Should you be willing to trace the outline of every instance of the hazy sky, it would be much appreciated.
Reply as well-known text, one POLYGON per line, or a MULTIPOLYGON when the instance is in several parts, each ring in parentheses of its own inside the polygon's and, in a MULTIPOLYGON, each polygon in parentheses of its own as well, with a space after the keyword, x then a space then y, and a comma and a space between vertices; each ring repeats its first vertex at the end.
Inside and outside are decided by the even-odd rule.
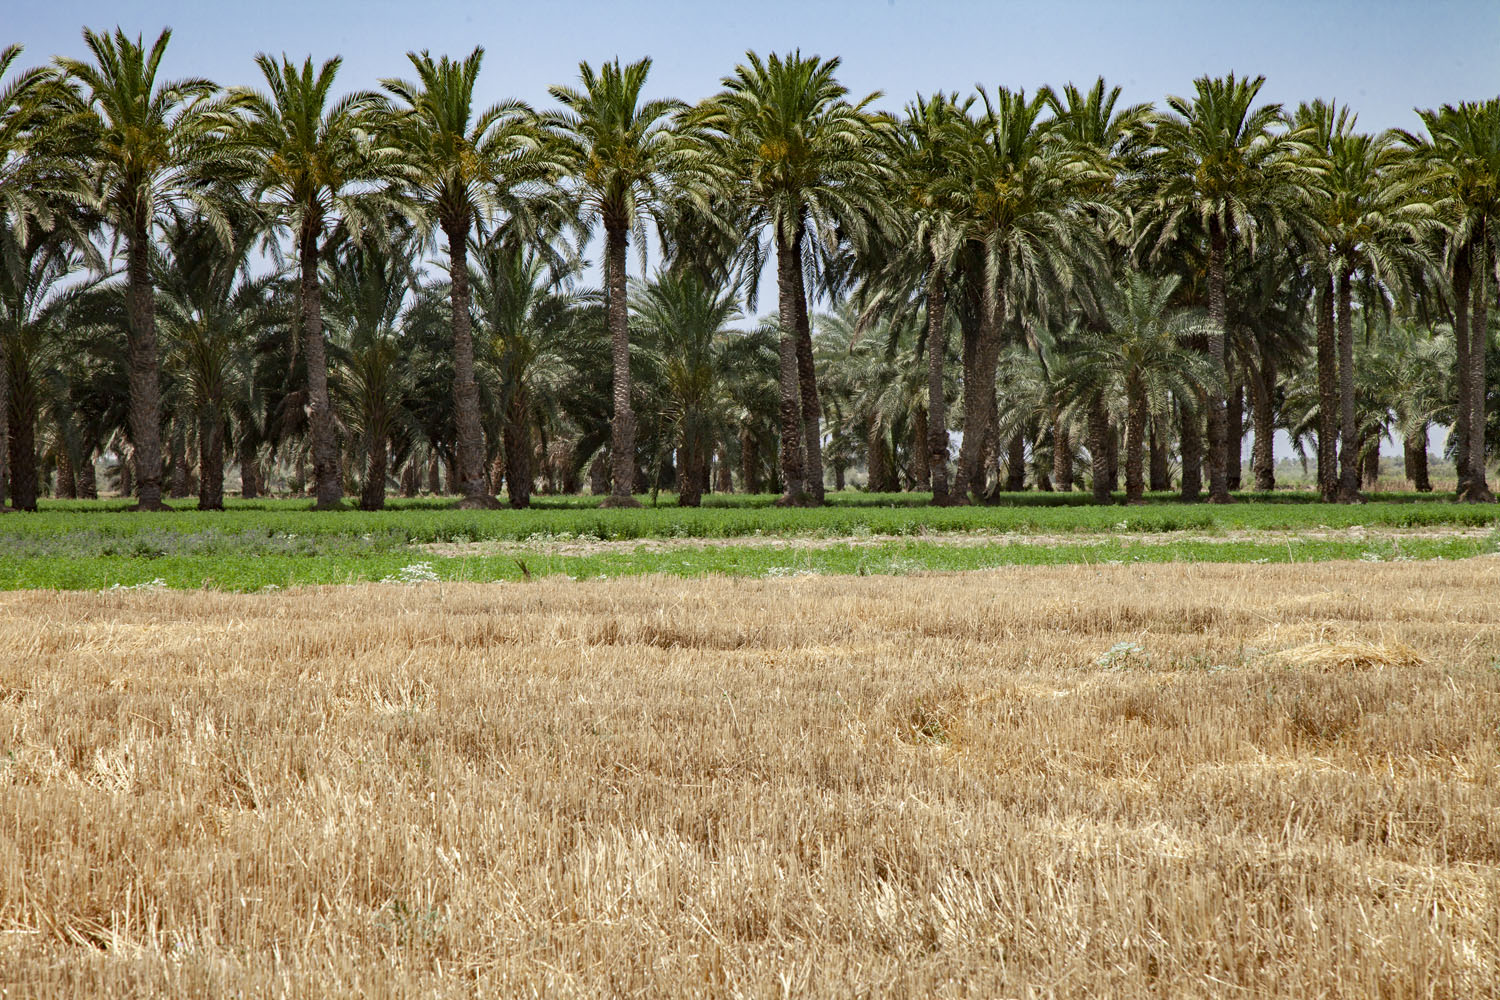
POLYGON ((9 10, 0 25, 0 43, 24 43, 27 63, 43 61, 58 53, 82 54, 80 28, 123 28, 153 37, 164 25, 175 29, 167 66, 172 75, 206 75, 222 83, 256 83, 252 56, 259 51, 346 60, 339 82, 349 89, 374 86, 380 77, 406 74, 405 51, 424 48, 458 56, 480 43, 488 50, 481 85, 485 98, 517 97, 545 105, 547 85, 574 79, 579 61, 653 56, 652 91, 691 100, 708 95, 749 47, 762 52, 795 49, 843 57, 842 79, 854 92, 885 91, 884 105, 896 111, 918 90, 969 89, 977 82, 1031 88, 1045 83, 1090 82, 1100 74, 1124 87, 1129 101, 1147 101, 1190 90, 1193 76, 1232 71, 1267 76, 1266 97, 1291 103, 1315 97, 1336 98, 1354 106, 1365 129, 1416 125, 1411 108, 1500 94, 1500 0, 1322 0, 1239 2, 1035 2, 956 0, 811 0, 724 4, 672 0, 448 3, 254 0, 143 3, 88 0, 0 0, 9 10))

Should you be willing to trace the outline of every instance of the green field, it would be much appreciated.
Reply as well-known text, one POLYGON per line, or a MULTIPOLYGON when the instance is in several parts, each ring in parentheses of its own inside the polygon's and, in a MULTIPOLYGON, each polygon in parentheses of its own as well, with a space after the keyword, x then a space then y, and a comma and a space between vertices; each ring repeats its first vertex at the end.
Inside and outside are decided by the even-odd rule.
POLYGON ((776 576, 803 574, 893 574, 1025 564, 1164 562, 1286 562, 1356 559, 1375 561, 1470 557, 1494 553, 1500 545, 1500 510, 1404 495, 1352 507, 1318 504, 1306 493, 1244 498, 1228 506, 1185 505, 1160 496, 1144 507, 1097 506, 1078 495, 1021 494, 1005 497, 999 505, 939 509, 926 507, 921 494, 848 494, 836 495, 823 509, 777 509, 772 496, 718 496, 702 509, 681 509, 670 503, 636 510, 601 510, 591 498, 544 498, 530 511, 460 512, 451 500, 398 501, 387 511, 312 513, 304 500, 232 501, 225 512, 198 512, 188 502, 170 514, 131 514, 122 501, 44 503, 41 512, 0 517, 0 588, 102 589, 145 585, 236 590, 366 581, 507 580, 562 573, 580 579, 638 574, 776 576))

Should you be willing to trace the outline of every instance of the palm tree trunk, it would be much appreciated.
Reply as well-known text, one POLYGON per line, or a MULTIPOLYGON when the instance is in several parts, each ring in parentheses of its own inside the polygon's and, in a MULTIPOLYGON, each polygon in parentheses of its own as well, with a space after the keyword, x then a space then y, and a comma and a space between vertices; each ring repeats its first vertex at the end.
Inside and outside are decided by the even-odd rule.
POLYGON ((1144 443, 1147 419, 1147 408, 1144 386, 1133 385, 1128 388, 1128 402, 1125 432, 1125 475, 1126 503, 1131 504, 1143 503, 1145 485, 1144 464, 1144 443))
POLYGON ((1202 487, 1203 445, 1201 412, 1185 405, 1181 405, 1180 438, 1181 471, 1180 498, 1186 502, 1198 502, 1202 487))
POLYGON ((72 463, 65 447, 60 445, 55 449, 57 479, 55 496, 60 499, 77 499, 77 486, 72 463))
POLYGON ((605 450, 601 449, 590 463, 589 470, 590 494, 597 496, 602 496, 608 494, 610 487, 610 464, 605 450))
POLYGON ((1316 294, 1317 362, 1319 401, 1319 420, 1317 462, 1319 492, 1324 503, 1337 500, 1339 479, 1337 460, 1339 419, 1338 412, 1339 401, 1337 352, 1334 317, 1334 300, 1331 274, 1322 277, 1316 294))
POLYGON ((1230 503, 1227 473, 1228 443, 1225 389, 1228 385, 1226 283, 1225 270, 1228 238, 1223 221, 1216 212, 1209 220, 1210 247, 1208 284, 1211 327, 1209 338, 1209 352, 1216 371, 1223 376, 1225 388, 1210 387, 1207 403, 1208 417, 1207 463, 1209 475, 1209 501, 1215 503, 1230 503))
POLYGON ((799 225, 798 237, 792 248, 795 265, 796 351, 799 382, 803 441, 803 476, 808 497, 815 504, 823 504, 825 497, 825 490, 821 449, 821 407, 818 393, 805 285, 803 273, 802 238, 804 231, 799 225))
POLYGON ((1102 399, 1097 398, 1090 402, 1087 421, 1088 426, 1092 489, 1093 500, 1098 503, 1110 503, 1113 485, 1110 475, 1108 458, 1110 429, 1107 410, 1102 399))
POLYGON ((717 456, 715 468, 715 491, 721 494, 730 494, 734 492, 730 458, 727 446, 721 442, 717 452, 717 456))
POLYGON ((743 428, 740 434, 741 485, 744 492, 751 495, 761 493, 762 485, 760 475, 758 442, 753 432, 748 428, 743 428))
POLYGON ((613 376, 613 412, 610 454, 612 465, 612 491, 604 507, 639 507, 639 502, 634 499, 635 471, 636 420, 632 405, 626 273, 629 227, 624 217, 607 216, 605 220, 606 238, 605 254, 608 320, 611 337, 613 376))
POLYGON ((343 487, 328 386, 328 370, 322 325, 319 265, 322 219, 310 212, 301 225, 299 234, 300 280, 300 303, 305 361, 308 381, 307 417, 310 432, 315 496, 314 510, 332 510, 342 508, 343 487))
POLYGON ((14 385, 10 399, 9 428, 8 439, 12 505, 15 510, 36 511, 38 496, 38 475, 35 442, 35 428, 37 420, 37 408, 29 386, 14 385))
POLYGON ((930 491, 932 482, 931 455, 928 444, 930 435, 927 409, 920 405, 915 407, 911 447, 916 490, 930 491))
POLYGON ((1008 442, 1007 453, 1007 474, 1005 484, 1006 492, 1022 492, 1025 488, 1025 439, 1023 433, 1018 431, 1008 442))
POLYGON ((1471 289, 1472 317, 1470 328, 1468 387, 1470 410, 1468 446, 1468 490, 1462 498, 1469 502, 1492 502, 1496 499, 1486 483, 1486 404, 1487 386, 1485 372, 1488 342, 1489 258, 1489 241, 1486 222, 1481 219, 1473 244, 1476 258, 1474 262, 1474 283, 1471 289))
POLYGON ((972 371, 964 386, 962 415, 964 434, 959 456, 953 494, 956 502, 965 503, 977 477, 983 476, 982 463, 988 438, 993 432, 992 417, 996 410, 995 393, 998 360, 1001 346, 1001 325, 1004 314, 1004 292, 997 275, 987 275, 981 309, 981 319, 973 355, 972 371))
POLYGON ((224 454, 224 421, 217 401, 210 401, 208 413, 200 416, 198 441, 199 449, 199 475, 198 494, 200 510, 223 510, 224 454))
POLYGON ((135 496, 134 468, 133 455, 127 455, 122 451, 117 453, 119 457, 118 471, 119 475, 119 495, 123 498, 129 498, 135 496))
POLYGON ((529 508, 535 474, 533 466, 534 450, 528 416, 529 402, 519 390, 513 397, 508 407, 502 432, 505 463, 505 481, 509 505, 515 509, 529 508))
POLYGON ((1455 251, 1451 280, 1453 295, 1453 328, 1455 344, 1455 365, 1457 393, 1454 425, 1451 432, 1457 479, 1457 495, 1460 499, 1467 494, 1469 477, 1469 444, 1471 411, 1468 374, 1470 370, 1470 299, 1472 279, 1470 248, 1466 243, 1455 251))
POLYGON ((1380 474, 1380 462, 1379 441, 1378 437, 1366 440, 1362 449, 1362 464, 1361 481, 1366 488, 1373 488, 1377 485, 1380 474))
POLYGON ((783 481, 783 495, 778 501, 779 506, 797 506, 807 503, 803 456, 805 446, 804 427, 801 410, 802 390, 799 371, 797 336, 797 299, 800 287, 800 262, 795 241, 789 242, 779 230, 776 235, 779 303, 779 371, 780 459, 783 481))
POLYGON ((944 270, 934 263, 928 285, 927 310, 928 331, 926 345, 928 365, 926 439, 927 463, 934 506, 945 506, 951 503, 948 470, 949 438, 945 391, 946 317, 946 276, 944 270))
POLYGON ((1232 491, 1240 490, 1242 483, 1242 447, 1244 432, 1244 398, 1243 373, 1239 367, 1235 365, 1232 385, 1228 400, 1227 417, 1226 452, 1227 467, 1226 472, 1228 489, 1232 491))
POLYGON ((241 499, 257 499, 260 492, 260 473, 259 464, 255 449, 243 438, 238 444, 236 458, 240 469, 241 499))
POLYGON ((1432 486, 1430 481, 1427 457, 1428 437, 1428 425, 1424 422, 1419 429, 1414 431, 1404 439, 1404 468, 1406 476, 1412 483, 1417 492, 1432 492, 1432 486))
POLYGON ((1072 445, 1068 428, 1064 421, 1059 417, 1054 419, 1053 428, 1053 465, 1052 478, 1054 489, 1063 492, 1071 492, 1074 479, 1072 445))
POLYGON ((154 292, 149 273, 150 225, 149 207, 144 200, 134 210, 127 242, 128 263, 127 307, 130 319, 128 334, 129 364, 129 421, 136 465, 136 480, 139 498, 136 510, 153 511, 169 509, 162 502, 160 367, 154 308, 154 292))
POLYGON ((10 388, 8 348, 4 337, 0 335, 0 514, 5 511, 5 502, 9 492, 11 467, 10 460, 10 388))
POLYGON ((1340 473, 1338 501, 1342 503, 1359 502, 1359 444, 1356 425, 1354 388, 1351 271, 1347 266, 1341 269, 1337 280, 1340 428, 1340 473))
POLYGON ((1163 417, 1155 416, 1149 419, 1149 489, 1154 492, 1159 491, 1170 490, 1169 457, 1166 437, 1163 426, 1163 417))
POLYGON ((498 509, 500 503, 488 491, 484 480, 485 446, 476 378, 467 261, 467 243, 471 222, 470 214, 464 212, 442 219, 450 262, 450 296, 452 317, 455 417, 457 436, 458 487, 462 497, 458 505, 460 509, 498 509))
POLYGON ((694 432, 685 432, 680 441, 678 451, 678 505, 682 507, 701 507, 702 497, 699 451, 701 447, 694 432))
POLYGON ((185 423, 180 415, 174 415, 171 420, 171 427, 169 435, 169 446, 170 484, 169 495, 171 499, 184 499, 190 495, 189 482, 189 471, 187 455, 187 432, 185 423))
POLYGON ((377 511, 384 509, 386 494, 386 482, 388 466, 388 439, 383 433, 366 433, 365 473, 360 496, 359 509, 367 511, 377 511))
POLYGON ((1249 373, 1252 396, 1253 444, 1252 462, 1255 479, 1255 490, 1263 492, 1275 490, 1274 453, 1274 424, 1273 395, 1276 376, 1275 361, 1270 356, 1268 348, 1262 344, 1259 370, 1253 370, 1249 373))

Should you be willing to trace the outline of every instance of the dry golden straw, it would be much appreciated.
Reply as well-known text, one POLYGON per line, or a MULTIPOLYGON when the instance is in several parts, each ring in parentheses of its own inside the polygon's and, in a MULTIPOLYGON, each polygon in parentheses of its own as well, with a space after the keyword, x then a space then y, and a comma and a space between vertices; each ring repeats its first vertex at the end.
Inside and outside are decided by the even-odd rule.
POLYGON ((6 996, 1425 997, 1500 996, 1500 560, 1451 563, 1029 568, 920 577, 368 586, 241 596, 215 593, 9 594, 0 598, 0 986, 6 996))

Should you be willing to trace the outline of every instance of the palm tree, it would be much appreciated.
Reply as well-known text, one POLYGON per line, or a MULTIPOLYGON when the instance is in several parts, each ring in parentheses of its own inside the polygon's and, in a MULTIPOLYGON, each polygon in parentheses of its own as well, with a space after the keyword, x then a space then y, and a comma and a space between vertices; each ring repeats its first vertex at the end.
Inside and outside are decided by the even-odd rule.
POLYGON ((669 126, 671 117, 685 106, 671 98, 643 101, 642 94, 652 61, 647 58, 622 67, 618 60, 605 63, 597 71, 586 62, 580 63, 580 88, 553 85, 549 92, 564 108, 541 116, 555 144, 551 150, 567 171, 589 215, 598 217, 606 231, 604 255, 607 314, 613 370, 612 491, 605 506, 639 506, 634 497, 636 420, 631 397, 629 324, 626 263, 631 230, 644 231, 644 218, 655 210, 662 199, 668 176, 673 170, 677 140, 669 126))
POLYGON ((782 504, 824 501, 819 402, 805 284, 808 244, 833 247, 843 240, 864 240, 883 211, 883 182, 887 169, 880 149, 891 122, 868 111, 878 91, 852 104, 835 76, 841 60, 802 56, 798 50, 783 58, 774 53, 763 59, 752 50, 731 76, 723 78, 724 91, 704 102, 689 119, 705 140, 707 168, 725 184, 730 201, 752 206, 751 233, 770 227, 776 251, 782 350, 781 448, 785 492, 782 504))
POLYGON ((1232 74, 1225 78, 1198 77, 1193 98, 1168 97, 1169 112, 1156 114, 1151 141, 1153 154, 1150 171, 1159 184, 1157 195, 1167 213, 1162 240, 1172 238, 1184 222, 1195 221, 1205 228, 1208 240, 1209 356, 1225 377, 1214 382, 1208 400, 1208 460, 1211 502, 1228 502, 1226 388, 1228 380, 1226 281, 1225 269, 1231 245, 1237 241, 1253 242, 1259 229, 1284 227, 1279 210, 1307 196, 1308 167, 1296 157, 1301 142, 1286 128, 1280 104, 1254 105, 1265 77, 1239 78, 1232 74))
POLYGON ((511 508, 529 507, 535 478, 535 429, 549 415, 563 410, 557 394, 570 369, 564 350, 588 316, 576 304, 597 298, 589 293, 570 295, 571 261, 550 260, 545 252, 523 246, 513 233, 499 232, 473 249, 471 271, 475 310, 481 335, 479 355, 495 386, 501 426, 507 496, 511 508))
POLYGON ((92 165, 97 178, 89 199, 101 207, 126 245, 130 359, 130 427, 135 455, 139 510, 161 510, 160 369, 150 258, 153 232, 165 207, 184 202, 211 219, 219 216, 210 198, 204 196, 198 177, 226 163, 227 153, 221 139, 229 122, 215 84, 205 79, 158 80, 158 72, 172 33, 165 29, 149 49, 117 28, 112 36, 85 29, 84 38, 93 62, 60 57, 57 63, 73 85, 65 91, 84 155, 92 165))
POLYGON ((477 47, 464 61, 432 58, 428 52, 407 54, 418 75, 417 81, 385 80, 382 85, 400 101, 392 119, 393 142, 407 154, 417 182, 417 194, 444 235, 449 258, 458 474, 462 508, 496 508, 499 502, 485 490, 484 470, 485 448, 475 367, 467 252, 472 227, 491 209, 502 206, 515 216, 525 210, 517 195, 528 185, 549 173, 549 165, 537 154, 540 147, 529 109, 521 102, 507 101, 479 111, 474 107, 474 91, 484 49, 477 47))
POLYGON ((392 186, 407 177, 400 150, 389 145, 373 125, 381 101, 374 93, 358 92, 333 100, 332 86, 342 60, 329 58, 317 71, 310 56, 300 68, 285 56, 278 60, 263 53, 255 57, 268 89, 264 92, 237 90, 234 97, 246 114, 232 144, 248 162, 251 190, 271 214, 294 232, 300 269, 299 308, 307 382, 306 404, 316 487, 315 509, 342 508, 343 487, 328 386, 328 369, 321 303, 320 262, 330 225, 338 221, 352 234, 381 231, 387 212, 398 199, 392 186))
POLYGON ((7 426, 8 467, 13 505, 16 510, 36 510, 38 483, 36 433, 40 416, 49 399, 60 391, 60 365, 70 352, 64 338, 68 308, 75 297, 65 289, 70 277, 82 267, 82 254, 66 239, 34 227, 23 240, 7 235, 8 252, 0 256, 0 358, 6 366, 0 376, 10 386, 0 418, 7 426))
POLYGON ((248 376, 253 346, 259 335, 275 327, 283 318, 273 293, 279 274, 252 276, 254 242, 259 232, 258 220, 244 206, 228 216, 229 236, 227 242, 206 219, 176 212, 166 225, 155 278, 170 367, 179 371, 187 402, 198 423, 199 469, 199 510, 222 510, 226 435, 232 401, 241 395, 241 385, 248 376))
POLYGON ((1488 315, 1492 276, 1500 284, 1500 253, 1495 252, 1500 239, 1500 97, 1482 102, 1466 102, 1418 112, 1428 133, 1427 139, 1401 132, 1402 139, 1416 152, 1418 163, 1427 176, 1421 180, 1435 192, 1451 233, 1448 253, 1460 405, 1457 422, 1462 449, 1460 498, 1472 502, 1489 502, 1495 499, 1486 482, 1486 357, 1489 337, 1488 315))
POLYGON ((1400 171, 1401 157, 1392 133, 1374 137, 1342 130, 1333 134, 1322 187, 1327 203, 1322 213, 1324 233, 1331 251, 1339 356, 1340 471, 1338 501, 1357 502, 1360 476, 1355 400, 1354 346, 1352 289, 1355 272, 1361 272, 1370 283, 1388 289, 1425 264, 1421 248, 1434 217, 1432 206, 1414 199, 1410 172, 1400 171))
POLYGON ((408 418, 405 401, 409 370, 402 360, 407 347, 400 337, 399 324, 408 290, 416 283, 413 264, 416 241, 395 225, 389 238, 359 245, 347 240, 323 261, 327 290, 325 304, 332 350, 337 362, 333 379, 334 395, 345 415, 345 423, 364 438, 365 470, 359 505, 361 510, 379 510, 384 507, 390 442, 408 418))
POLYGON ((949 451, 946 360, 948 339, 948 283, 964 243, 962 218, 945 180, 956 162, 959 145, 963 141, 974 97, 960 102, 957 95, 938 94, 909 104, 899 135, 895 183, 903 193, 914 218, 913 241, 926 252, 922 265, 926 271, 927 431, 927 464, 934 505, 945 506, 951 503, 948 469, 949 451))
POLYGON ((1125 464, 1127 504, 1142 502, 1145 486, 1143 449, 1148 422, 1170 412, 1172 398, 1189 398, 1221 377, 1209 360, 1187 345, 1199 333, 1203 322, 1192 310, 1172 309, 1172 301, 1180 280, 1175 276, 1156 278, 1131 270, 1116 296, 1104 302, 1105 333, 1087 331, 1065 364, 1069 370, 1064 380, 1077 388, 1082 396, 1092 394, 1125 401, 1125 464))
POLYGON ((963 404, 964 438, 960 450, 954 495, 965 499, 979 471, 986 438, 994 433, 996 420, 995 379, 1009 307, 1025 297, 1042 304, 1076 282, 1076 278, 1103 258, 1098 232, 1084 212, 1089 190, 1098 188, 1100 165, 1051 138, 1052 121, 1043 117, 1051 95, 1046 89, 1032 97, 999 87, 994 101, 984 94, 986 114, 972 126, 959 154, 959 168, 949 175, 947 190, 962 208, 966 241, 980 250, 983 287, 980 292, 979 323, 972 364, 966 364, 963 404))
POLYGON ((677 471, 680 506, 700 506, 709 471, 719 419, 721 382, 728 374, 732 346, 737 338, 728 326, 740 315, 733 290, 712 286, 691 270, 679 274, 663 273, 643 288, 632 300, 632 310, 650 348, 647 355, 665 392, 661 413, 674 433, 678 456, 677 471))

